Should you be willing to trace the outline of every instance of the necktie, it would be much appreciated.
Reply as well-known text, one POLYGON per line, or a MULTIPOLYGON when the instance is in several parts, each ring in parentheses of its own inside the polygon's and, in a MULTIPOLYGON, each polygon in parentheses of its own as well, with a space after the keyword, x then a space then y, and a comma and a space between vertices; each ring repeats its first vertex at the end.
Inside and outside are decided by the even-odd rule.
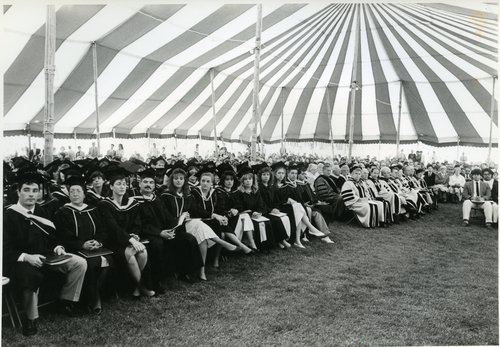
POLYGON ((476 181, 476 194, 478 198, 480 195, 479 184, 480 183, 476 181))

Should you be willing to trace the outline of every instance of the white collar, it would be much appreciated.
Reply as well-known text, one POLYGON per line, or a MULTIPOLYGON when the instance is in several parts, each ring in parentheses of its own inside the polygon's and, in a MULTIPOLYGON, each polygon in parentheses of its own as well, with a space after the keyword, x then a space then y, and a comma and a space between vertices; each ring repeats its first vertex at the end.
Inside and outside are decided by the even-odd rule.
POLYGON ((87 204, 83 203, 82 206, 78 207, 79 206, 74 205, 71 203, 66 203, 65 206, 68 206, 76 210, 81 211, 87 208, 88 206, 87 204))
POLYGON ((35 206, 35 204, 32 209, 27 209, 19 203, 19 200, 16 205, 18 205, 23 211, 27 213, 29 212, 33 214, 34 214, 35 206))

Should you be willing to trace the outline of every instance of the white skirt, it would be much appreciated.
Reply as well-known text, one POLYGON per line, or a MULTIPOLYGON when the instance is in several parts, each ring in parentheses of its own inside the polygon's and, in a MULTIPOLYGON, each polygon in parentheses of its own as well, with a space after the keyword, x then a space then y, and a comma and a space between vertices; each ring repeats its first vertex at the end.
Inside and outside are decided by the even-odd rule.
POLYGON ((186 225, 186 232, 194 236, 199 244, 206 240, 209 248, 216 243, 210 239, 218 237, 215 233, 209 226, 198 219, 193 219, 186 222, 185 227, 186 225))

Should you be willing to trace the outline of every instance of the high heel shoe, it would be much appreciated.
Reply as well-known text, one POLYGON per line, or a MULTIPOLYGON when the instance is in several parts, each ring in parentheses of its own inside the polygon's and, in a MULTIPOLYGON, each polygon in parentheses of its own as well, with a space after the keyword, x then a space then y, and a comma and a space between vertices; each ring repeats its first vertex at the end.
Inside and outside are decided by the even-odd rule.
POLYGON ((283 240, 282 243, 286 248, 291 248, 291 244, 289 243, 285 240, 283 240))
POLYGON ((305 249, 306 247, 301 244, 297 243, 292 244, 298 248, 305 249))

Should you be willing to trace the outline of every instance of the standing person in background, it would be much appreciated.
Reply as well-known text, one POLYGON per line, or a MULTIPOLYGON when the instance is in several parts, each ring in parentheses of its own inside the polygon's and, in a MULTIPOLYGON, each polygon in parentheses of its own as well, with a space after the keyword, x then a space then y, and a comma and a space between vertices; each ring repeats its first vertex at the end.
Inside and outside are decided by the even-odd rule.
POLYGON ((153 146, 150 151, 149 156, 150 157, 155 157, 155 158, 159 156, 160 153, 159 152, 158 148, 156 147, 156 143, 153 143, 153 146))
POLYGON ((463 163, 465 163, 467 161, 467 157, 463 151, 462 154, 460 157, 460 161, 463 163))
POLYGON ((89 149, 88 155, 90 158, 94 158, 98 157, 98 148, 96 147, 95 142, 92 142, 92 146, 89 149))
POLYGON ((76 159, 81 159, 85 158, 85 153, 81 150, 81 146, 78 146, 77 148, 77 152, 75 154, 76 159))
POLYGON ((115 155, 116 159, 120 160, 121 161, 124 155, 124 149, 122 144, 119 144, 118 146, 118 150, 117 150, 115 155))
POLYGON ((61 159, 65 159, 67 157, 67 153, 65 148, 63 145, 60 149, 59 156, 61 159))
POLYGON ((416 155, 412 149, 409 155, 408 153, 408 160, 414 162, 416 161, 416 155))
POLYGON ((400 153, 399 153, 397 158, 400 160, 404 161, 405 159, 406 161, 406 154, 405 156, 404 151, 405 150, 401 149, 400 153))
POLYGON ((110 148, 107 152, 106 156, 110 158, 111 158, 115 157, 116 153, 116 151, 114 149, 114 144, 111 144, 110 148))
POLYGON ((67 155, 68 159, 71 161, 75 160, 75 153, 72 149, 71 146, 68 146, 67 155))

